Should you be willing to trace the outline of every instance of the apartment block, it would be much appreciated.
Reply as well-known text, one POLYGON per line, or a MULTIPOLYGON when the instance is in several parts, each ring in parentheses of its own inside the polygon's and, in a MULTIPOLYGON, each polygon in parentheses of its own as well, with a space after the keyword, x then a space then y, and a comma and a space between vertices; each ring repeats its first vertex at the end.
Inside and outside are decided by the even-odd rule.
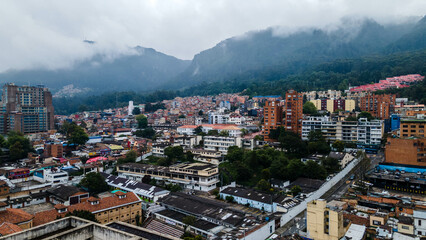
POLYGON ((262 134, 264 137, 265 141, 267 141, 271 140, 269 137, 270 131, 277 128, 282 125, 283 116, 283 112, 280 100, 270 101, 269 100, 265 102, 264 111, 264 123, 262 127, 262 134))
POLYGON ((302 128, 303 108, 303 95, 293 90, 290 90, 286 92, 284 109, 282 125, 283 125, 286 131, 291 131, 296 133, 300 135, 301 133, 302 128))
POLYGON ((360 102, 360 106, 361 111, 365 111, 369 112, 375 117, 384 120, 384 119, 388 119, 390 116, 394 111, 394 107, 396 99, 396 95, 394 94, 387 94, 379 95, 373 94, 369 94, 361 98, 360 102))
POLYGON ((10 131, 16 131, 24 133, 32 133, 43 132, 54 129, 54 109, 52 103, 52 96, 49 90, 41 86, 31 87, 33 86, 17 86, 13 84, 4 84, 2 92, 2 100, 0 106, 0 134, 6 134, 10 131))
POLYGON ((102 198, 91 197, 87 199, 87 201, 68 206, 61 204, 56 204, 52 210, 37 212, 34 217, 34 226, 41 225, 55 220, 56 219, 63 217, 68 213, 78 210, 87 210, 94 214, 97 220, 102 224, 118 221, 134 224, 136 224, 136 215, 142 216, 141 201, 133 192, 124 193, 118 190, 113 196, 102 198))
POLYGON ((212 136, 205 136, 204 138, 203 136, 204 144, 204 149, 206 150, 215 151, 219 151, 225 154, 226 154, 229 148, 229 147, 234 146, 242 147, 242 139, 238 137, 232 137, 212 136))
POLYGON ((307 229, 309 236, 309 238, 317 240, 338 240, 342 238, 345 234, 344 222, 343 217, 343 210, 336 206, 332 206, 327 204, 326 200, 320 199, 311 201, 307 205, 307 229))
POLYGON ((177 184, 184 188, 202 191, 209 191, 215 189, 216 185, 219 181, 219 171, 216 165, 205 163, 185 163, 177 164, 167 167, 146 164, 128 163, 117 166, 118 176, 138 181, 142 181, 142 179, 145 175, 149 175, 154 179, 170 183, 177 184))
POLYGON ((385 148, 385 162, 390 163, 409 165, 418 166, 426 166, 426 147, 425 149, 426 142, 426 138, 393 138, 389 137, 387 141, 385 148))
POLYGON ((310 132, 318 130, 322 132, 324 137, 328 140, 332 141, 339 140, 349 142, 364 144, 372 144, 377 145, 381 143, 381 139, 383 135, 383 121, 379 120, 375 120, 369 121, 365 118, 361 118, 357 121, 337 121, 329 117, 323 116, 325 117, 309 117, 302 121, 302 140, 308 140, 308 136, 310 132))
POLYGON ((317 100, 313 100, 309 101, 312 102, 318 110, 325 110, 329 112, 334 112, 340 110, 349 111, 353 111, 355 108, 355 100, 345 99, 315 99, 317 100))
POLYGON ((400 120, 400 136, 403 137, 426 137, 425 132, 426 124, 426 120, 423 116, 421 119, 419 115, 417 118, 405 118, 400 120))

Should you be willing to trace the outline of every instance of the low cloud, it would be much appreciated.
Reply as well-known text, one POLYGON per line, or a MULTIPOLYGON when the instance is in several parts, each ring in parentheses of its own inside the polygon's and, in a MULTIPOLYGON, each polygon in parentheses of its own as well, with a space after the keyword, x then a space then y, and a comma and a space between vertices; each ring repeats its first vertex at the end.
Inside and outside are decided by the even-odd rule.
POLYGON ((184 59, 190 59, 199 52, 215 45, 222 40, 249 32, 264 29, 272 26, 275 34, 287 34, 302 28, 316 27, 327 28, 338 22, 346 16, 354 16, 358 18, 370 18, 382 23, 405 21, 412 16, 419 18, 426 11, 426 1, 408 0, 380 0, 376 1, 366 0, 355 1, 349 0, 286 0, 282 1, 270 0, 215 0, 150 0, 138 1, 116 0, 97 0, 85 1, 81 0, 65 1, 50 0, 42 1, 26 1, 2 0, 0 8, 0 73, 12 69, 32 69, 39 68, 54 69, 71 67, 75 62, 90 58, 97 53, 111 59, 122 54, 136 54, 131 48, 138 45, 153 48, 158 51, 184 59), (95 45, 84 42, 84 40, 96 41, 95 45))

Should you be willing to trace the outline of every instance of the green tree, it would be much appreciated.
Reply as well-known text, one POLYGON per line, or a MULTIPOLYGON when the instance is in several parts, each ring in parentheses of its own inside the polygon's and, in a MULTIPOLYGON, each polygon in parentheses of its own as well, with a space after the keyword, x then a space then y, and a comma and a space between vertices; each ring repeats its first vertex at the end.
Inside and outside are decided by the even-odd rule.
POLYGON ((94 222, 99 223, 99 222, 96 218, 96 216, 91 212, 87 210, 75 210, 71 212, 69 212, 65 215, 66 217, 70 216, 74 216, 88 220, 94 222))
POLYGON ((145 138, 152 139, 154 138, 156 133, 154 129, 150 127, 144 129, 143 130, 141 129, 136 130, 135 134, 137 137, 141 137, 145 138))
POLYGON ((257 184, 257 188, 260 190, 265 191, 269 191, 271 186, 270 187, 270 183, 267 180, 263 179, 261 179, 257 184))
POLYGON ((15 160, 21 159, 26 157, 23 148, 22 144, 18 141, 11 145, 9 149, 10 151, 10 156, 9 154, 10 159, 15 160))
POLYGON ((339 171, 340 167, 340 163, 339 163, 338 159, 333 158, 329 157, 326 158, 322 160, 322 164, 326 170, 328 174, 331 174, 336 172, 339 171))
POLYGON ((287 173, 288 171, 287 166, 289 162, 288 159, 284 158, 277 158, 273 160, 270 167, 271 176, 274 178, 283 180, 287 180, 287 173))
POLYGON ((180 146, 172 146, 165 148, 164 153, 167 156, 167 160, 169 164, 172 164, 178 161, 184 160, 185 158, 183 148, 180 146))
POLYGON ((323 180, 327 177, 327 173, 326 169, 322 166, 315 162, 310 160, 305 165, 303 173, 304 177, 308 178, 319 179, 323 180))
POLYGON ((135 107, 132 112, 133 115, 136 116, 141 114, 141 111, 139 107, 135 107))
POLYGON ((6 142, 5 144, 4 139, 0 139, 1 140, 3 141, 2 144, 7 146, 9 148, 10 152, 10 159, 12 160, 16 160, 20 159, 25 158, 27 157, 29 152, 33 151, 31 144, 28 138, 25 137, 23 133, 18 132, 10 131, 7 138, 7 144, 6 142))
POLYGON ((109 190, 109 185, 105 182, 105 178, 99 173, 95 172, 90 172, 80 181, 80 185, 85 188, 92 194, 96 194, 109 190))
POLYGON ((262 178, 267 180, 270 179, 271 175, 270 169, 268 168, 266 168, 262 170, 261 173, 262 178))
POLYGON ((291 192, 293 196, 297 196, 302 190, 300 186, 296 185, 292 187, 290 191, 291 192))
POLYGON ((202 126, 198 126, 194 129, 194 133, 197 135, 199 135, 203 133, 202 128, 203 130, 202 126))
POLYGON ((305 114, 314 115, 318 113, 317 109, 313 103, 309 101, 307 102, 303 105, 303 113, 305 114))
POLYGON ((345 146, 344 142, 340 141, 341 140, 336 140, 332 145, 332 147, 336 149, 338 152, 342 152, 344 150, 345 146))
POLYGON ((148 120, 146 116, 142 114, 136 116, 136 120, 138 123, 138 128, 141 129, 147 128, 148 124, 148 120))
POLYGON ((229 137, 229 132, 225 130, 224 130, 220 132, 219 135, 219 136, 228 137, 229 137))
POLYGON ((367 118, 368 122, 369 121, 373 119, 375 118, 371 115, 371 113, 366 111, 362 111, 358 116, 358 119, 363 118, 367 118))
POLYGON ((126 163, 132 163, 136 162, 137 156, 137 152, 133 150, 132 150, 128 152, 127 152, 124 158, 122 158, 118 159, 117 164, 118 165, 126 163))
POLYGON ((209 130, 207 134, 207 135, 212 136, 218 136, 219 134, 217 130, 209 130))
POLYGON ((357 118, 351 115, 349 116, 344 120, 347 121, 357 121, 357 118))
POLYGON ((168 184, 167 186, 166 184, 166 189, 172 192, 178 192, 182 190, 182 187, 178 185, 172 184, 168 184))
POLYGON ((288 171, 287 172, 287 179, 293 181, 303 175, 304 167, 305 165, 298 159, 292 159, 289 163, 287 167, 288 171))
POLYGON ((244 151, 244 149, 240 148, 237 146, 232 146, 228 148, 227 156, 226 154, 225 159, 226 160, 232 163, 233 162, 239 161, 243 161, 244 151))
POLYGON ((90 159, 86 156, 82 156, 79 158, 82 163, 82 164, 86 164, 87 160, 88 160, 90 159))
POLYGON ((80 145, 84 145, 89 139, 88 135, 87 134, 82 127, 76 125, 68 138, 68 143, 71 144, 80 145))
POLYGON ((288 131, 282 131, 278 139, 282 148, 286 150, 289 155, 293 157, 301 157, 306 155, 307 151, 307 147, 305 142, 301 140, 301 138, 296 133, 288 131))
POLYGON ((195 224, 196 218, 194 216, 188 215, 182 218, 182 223, 183 223, 188 226, 193 226, 195 224))

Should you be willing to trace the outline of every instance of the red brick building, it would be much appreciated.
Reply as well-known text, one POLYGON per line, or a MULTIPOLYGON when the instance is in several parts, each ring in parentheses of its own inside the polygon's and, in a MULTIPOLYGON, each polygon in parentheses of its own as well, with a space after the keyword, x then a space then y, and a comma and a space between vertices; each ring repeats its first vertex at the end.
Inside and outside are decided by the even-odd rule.
POLYGON ((396 95, 394 94, 387 94, 379 95, 373 94, 369 94, 364 97, 361 98, 360 103, 360 107, 361 111, 365 111, 369 112, 375 117, 384 120, 384 119, 388 119, 393 112, 396 99, 396 95))
POLYGON ((281 102, 277 100, 275 101, 266 101, 264 108, 264 123, 262 129, 262 134, 267 142, 273 140, 269 138, 270 131, 277 128, 281 126, 287 131, 291 131, 296 133, 300 135, 301 133, 303 114, 303 94, 297 92, 293 90, 288 90, 285 96, 284 105, 281 105, 281 102))
POLYGON ((426 138, 411 138, 407 139, 397 138, 388 138, 385 149, 385 162, 392 163, 408 165, 417 166, 426 166, 426 138))
POLYGON ((293 90, 289 90, 286 94, 285 99, 284 112, 283 114, 284 118, 283 123, 282 123, 285 128, 286 131, 291 131, 301 135, 302 124, 303 114, 303 94, 297 92, 293 90))
POLYGON ((267 101, 265 102, 264 111, 264 123, 262 129, 262 134, 264 137, 265 141, 270 141, 269 135, 271 130, 275 129, 280 126, 281 126, 282 122, 282 115, 283 113, 281 104, 279 100, 274 100, 276 101, 267 101))

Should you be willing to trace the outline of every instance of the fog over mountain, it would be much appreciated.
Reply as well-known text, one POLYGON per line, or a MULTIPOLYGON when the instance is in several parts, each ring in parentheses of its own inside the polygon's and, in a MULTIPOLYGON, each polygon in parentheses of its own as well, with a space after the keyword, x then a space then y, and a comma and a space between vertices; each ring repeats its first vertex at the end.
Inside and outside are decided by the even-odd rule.
POLYGON ((13 82, 20 84, 43 84, 51 88, 55 94, 64 96, 82 93, 96 93, 119 90, 150 91, 156 89, 182 89, 204 81, 211 82, 233 79, 237 76, 267 75, 272 71, 284 75, 294 73, 313 65, 337 59, 358 57, 373 54, 389 54, 394 52, 419 49, 424 42, 424 24, 415 24, 424 14, 426 2, 412 0, 402 1, 307 1, 240 0, 232 1, 205 1, 201 0, 175 1, 77 1, 61 3, 51 0, 41 4, 34 2, 20 2, 5 0, 0 10, 0 83, 13 82))

